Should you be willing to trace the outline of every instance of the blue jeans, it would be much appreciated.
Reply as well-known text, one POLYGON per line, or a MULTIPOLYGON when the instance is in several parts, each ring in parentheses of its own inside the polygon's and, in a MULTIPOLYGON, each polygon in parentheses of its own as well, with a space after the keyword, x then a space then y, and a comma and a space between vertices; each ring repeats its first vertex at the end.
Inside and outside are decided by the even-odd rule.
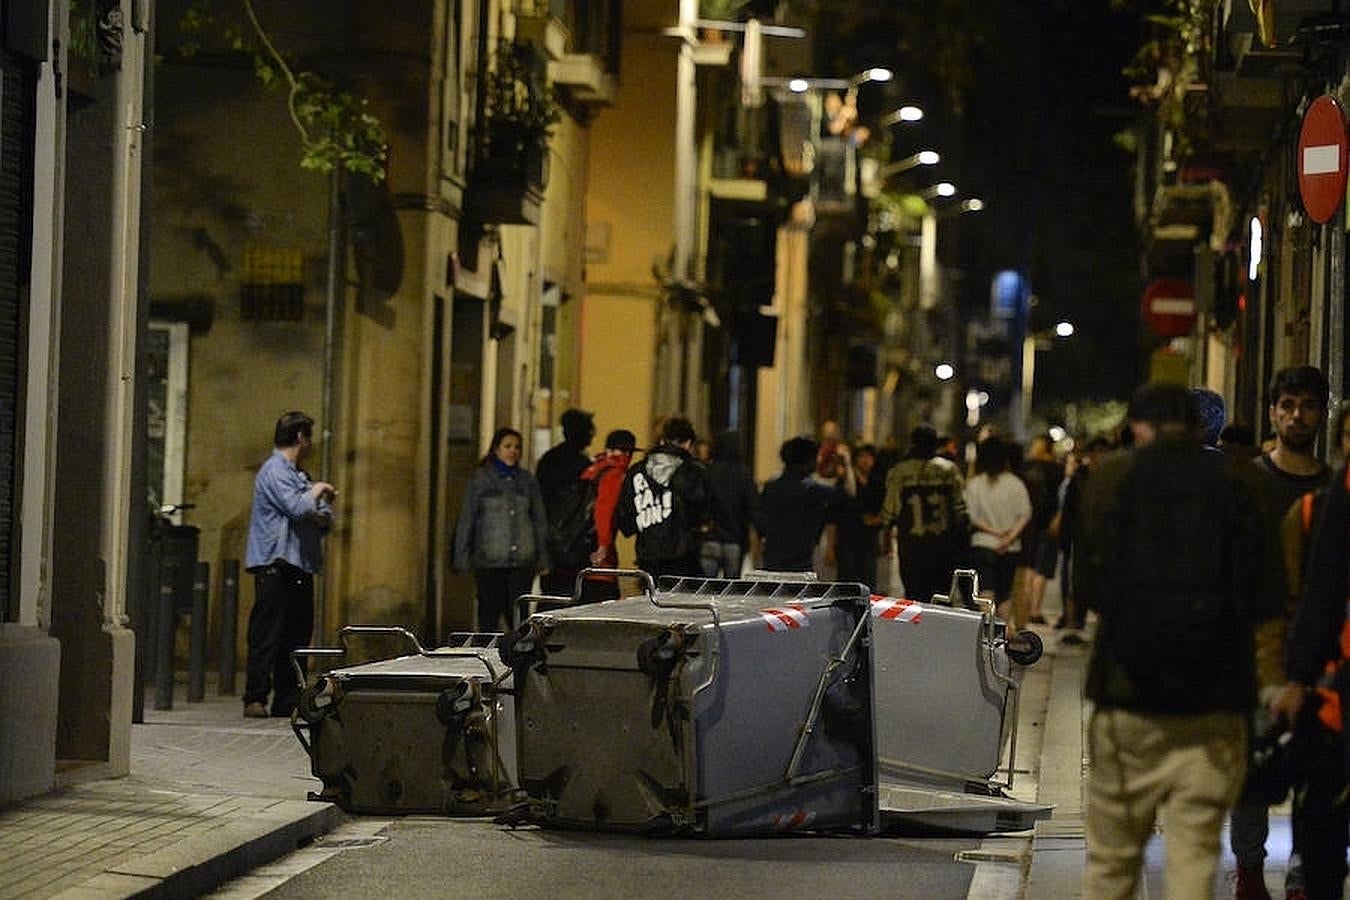
POLYGON ((741 544, 736 542, 703 541, 700 550, 700 562, 702 573, 707 577, 716 577, 720 576, 733 579, 741 577, 743 554, 741 544))

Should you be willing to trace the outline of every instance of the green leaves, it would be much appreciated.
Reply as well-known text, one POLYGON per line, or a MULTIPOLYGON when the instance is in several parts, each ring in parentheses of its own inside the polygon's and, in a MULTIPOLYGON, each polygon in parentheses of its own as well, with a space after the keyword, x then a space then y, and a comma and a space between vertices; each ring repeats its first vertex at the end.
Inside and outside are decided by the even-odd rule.
POLYGON ((379 183, 383 178, 388 149, 382 122, 368 109, 367 101, 309 69, 299 69, 275 43, 258 18, 252 0, 240 0, 225 7, 211 0, 192 0, 177 21, 181 40, 176 49, 182 58, 200 54, 204 45, 249 57, 256 80, 265 88, 286 90, 288 113, 301 141, 300 165, 303 169, 327 173, 338 169, 366 176, 379 183), (243 12, 243 18, 226 14, 230 7, 243 12))

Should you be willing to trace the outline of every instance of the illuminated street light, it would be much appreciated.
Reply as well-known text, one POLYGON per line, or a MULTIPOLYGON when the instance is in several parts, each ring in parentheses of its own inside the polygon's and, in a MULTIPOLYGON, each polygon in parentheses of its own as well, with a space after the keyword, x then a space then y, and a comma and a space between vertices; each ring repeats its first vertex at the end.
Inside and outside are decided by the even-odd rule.
POLYGON ((932 199, 935 197, 950 197, 956 194, 957 188, 953 183, 944 181, 928 187, 918 193, 925 199, 932 199))
POLYGON ((939 363, 934 370, 934 375, 941 381, 947 381, 952 379, 955 375, 955 369, 950 363, 939 363))
MULTIPOLYGON (((868 82, 884 83, 892 80, 895 74, 889 69, 881 67, 872 67, 848 78, 840 78, 793 76, 786 77, 776 76, 763 76, 758 79, 758 84, 765 87, 785 87, 791 92, 800 94, 813 90, 830 90, 851 91, 868 82)), ((922 117, 921 110, 918 117, 922 117)))
POLYGON ((881 117, 879 121, 883 127, 902 123, 913 123, 923 120, 925 113, 921 107, 907 104, 881 117))
POLYGON ((978 198, 971 198, 963 201, 960 205, 961 211, 977 212, 982 211, 985 207, 984 201, 978 198))
POLYGON ((894 76, 893 71, 887 68, 881 67, 873 67, 868 69, 851 79, 856 86, 866 82, 871 81, 879 83, 885 83, 891 81, 894 76))
POLYGON ((935 165, 940 162, 940 154, 932 150, 924 150, 881 167, 879 174, 883 180, 920 166, 928 166, 935 165))
POLYGON ((1075 326, 1070 321, 1060 321, 1052 329, 1036 331, 1028 331, 1024 337, 1022 348, 1022 380, 1017 419, 1020 435, 1025 435, 1027 422, 1032 405, 1036 362, 1035 355, 1037 350, 1048 350, 1052 348, 1052 336, 1063 339, 1070 337, 1075 333, 1075 326))

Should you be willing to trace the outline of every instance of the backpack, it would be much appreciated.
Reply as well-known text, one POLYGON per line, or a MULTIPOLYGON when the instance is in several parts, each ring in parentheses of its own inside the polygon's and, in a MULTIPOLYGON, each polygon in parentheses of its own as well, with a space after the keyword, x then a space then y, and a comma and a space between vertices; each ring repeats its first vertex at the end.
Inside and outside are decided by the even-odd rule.
POLYGON ((577 478, 569 483, 559 502, 554 503, 549 510, 548 545, 551 559, 557 568, 581 568, 589 565, 591 554, 597 546, 597 539, 594 517, 596 498, 596 481, 577 478))
POLYGON ((1161 712, 1187 713, 1212 709, 1214 685, 1226 685, 1229 692, 1239 691, 1251 678, 1253 652, 1248 598, 1256 583, 1260 525, 1243 487, 1229 477, 1225 457, 1194 447, 1152 446, 1136 451, 1106 513, 1103 531, 1105 560, 1102 609, 1109 651, 1123 672, 1138 705, 1161 712))

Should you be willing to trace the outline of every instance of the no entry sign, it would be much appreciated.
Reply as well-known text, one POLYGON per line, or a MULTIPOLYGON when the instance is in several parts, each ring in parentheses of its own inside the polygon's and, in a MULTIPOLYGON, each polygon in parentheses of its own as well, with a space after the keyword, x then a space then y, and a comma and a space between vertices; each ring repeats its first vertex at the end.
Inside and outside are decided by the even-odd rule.
POLYGON ((1345 195, 1347 172, 1347 137, 1344 113, 1338 101, 1328 95, 1323 95, 1312 103, 1305 114, 1298 144, 1298 178, 1300 194, 1309 217, 1316 223, 1324 224, 1334 216, 1345 195))
POLYGON ((1193 284, 1188 280, 1180 278, 1159 278, 1150 283, 1145 290, 1141 306, 1143 321, 1157 334, 1167 338, 1184 336, 1190 332, 1196 322, 1196 308, 1193 284))

